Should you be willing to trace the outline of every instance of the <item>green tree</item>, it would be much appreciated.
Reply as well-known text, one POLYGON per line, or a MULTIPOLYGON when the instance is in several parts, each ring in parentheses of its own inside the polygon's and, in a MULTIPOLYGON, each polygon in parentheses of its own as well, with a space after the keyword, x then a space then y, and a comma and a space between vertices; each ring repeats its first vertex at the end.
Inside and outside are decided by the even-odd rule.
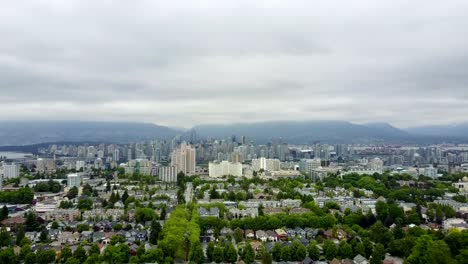
POLYGON ((291 255, 291 259, 294 261, 302 261, 306 257, 307 251, 305 246, 298 241, 296 239, 292 244, 290 249, 291 255))
POLYGON ((25 257, 25 264, 36 264, 37 262, 37 257, 35 253, 31 252, 29 252, 25 257))
POLYGON ((67 196, 69 199, 73 199, 77 197, 78 193, 78 188, 75 186, 71 188, 70 189, 67 194, 67 196))
POLYGON ((78 260, 81 262, 79 263, 84 263, 86 261, 87 257, 85 249, 80 245, 76 248, 76 249, 74 253, 73 252, 73 257, 78 260))
POLYGON ((191 263, 201 264, 204 263, 205 259, 202 246, 200 242, 199 241, 195 241, 190 248, 190 250, 189 259, 191 263))
POLYGON ((377 221, 374 225, 373 224, 369 230, 370 232, 370 239, 375 242, 378 243, 382 243, 380 244, 387 245, 393 238, 393 234, 379 221, 377 221))
POLYGON ((78 224, 77 227, 76 226, 78 232, 81 233, 84 231, 89 231, 90 227, 89 228, 88 224, 84 224, 86 223, 82 224, 78 224))
POLYGON ((53 221, 51 227, 53 229, 58 229, 59 228, 59 224, 55 221, 53 221))
POLYGON ((328 260, 332 260, 333 258, 337 257, 338 250, 337 249, 336 245, 330 240, 326 240, 323 247, 324 251, 325 258, 328 260))
POLYGON ((83 186, 83 195, 90 196, 92 196, 93 190, 91 186, 87 183, 83 186))
POLYGON ((0 221, 8 218, 8 216, 9 212, 7 207, 6 206, 5 204, 0 211, 0 221))
POLYGON ((80 264, 79 260, 73 257, 70 257, 70 259, 69 257, 65 263, 66 264, 80 264))
POLYGON ((280 244, 276 242, 273 247, 272 250, 272 254, 273 260, 277 262, 281 260, 281 246, 280 244))
POLYGON ((215 247, 215 243, 212 241, 208 243, 206 251, 207 259, 208 257, 209 262, 212 262, 213 260, 213 255, 215 247))
POLYGON ((127 190, 125 190, 125 191, 121 198, 122 203, 124 203, 124 205, 129 196, 127 190))
POLYGON ((320 256, 320 251, 315 240, 311 240, 307 248, 309 257, 313 260, 319 260, 320 256))
POLYGON ((249 264, 253 262, 255 258, 255 254, 253 248, 250 243, 249 244, 248 242, 243 251, 243 261, 247 264, 249 264))
POLYGON ((73 255, 71 250, 70 247, 66 246, 61 250, 60 257, 60 261, 61 263, 65 263, 67 260, 68 259, 72 257, 73 255))
POLYGON ((267 252, 264 252, 263 256, 262 254, 262 264, 272 264, 273 259, 272 258, 271 254, 267 252))
POLYGON ((375 245, 374 250, 371 256, 370 263, 371 264, 381 264, 385 256, 385 250, 383 245, 379 243, 375 245))
POLYGON ((10 234, 3 226, 0 230, 0 247, 9 247, 11 245, 12 239, 10 234))
POLYGON ((389 213, 388 210, 389 210, 388 207, 387 203, 380 201, 379 200, 376 204, 376 208, 377 218, 382 222, 384 222, 386 218, 387 218, 389 213))
POLYGON ((17 262, 17 258, 14 251, 12 247, 11 247, 9 248, 8 248, 0 250, 0 263, 15 263, 17 262))
POLYGON ((49 235, 47 229, 44 227, 42 227, 39 238, 42 243, 43 241, 43 243, 48 241, 49 239, 49 235))
MULTIPOLYGON (((454 261, 451 256, 450 249, 446 243, 442 240, 436 240, 428 250, 428 259, 430 264, 447 264, 454 263, 454 261)), ((468 262, 468 259, 465 259, 466 262, 468 262)))
POLYGON ((223 261, 224 257, 224 255, 223 248, 219 246, 217 246, 214 248, 213 255, 213 261, 217 263, 221 263, 223 261))
POLYGON ((363 256, 366 256, 366 251, 363 243, 357 243, 354 249, 354 252, 356 255, 359 254, 363 256))
POLYGON ((19 253, 18 255, 18 259, 21 260, 25 260, 27 254, 32 253, 31 246, 30 244, 24 244, 21 248, 19 253))
POLYGON ((25 226, 25 230, 28 232, 37 231, 39 227, 39 224, 37 220, 37 216, 32 212, 26 214, 25 226))
POLYGON ((83 211, 86 210, 91 210, 93 205, 93 200, 90 198, 81 198, 83 199, 79 199, 78 202, 77 208, 83 211))
POLYGON ((428 249, 432 248, 433 243, 432 238, 428 235, 423 235, 417 239, 415 246, 412 248, 411 253, 406 260, 406 263, 411 264, 415 264, 430 263, 429 254, 428 249))
POLYGON ((16 236, 16 242, 15 240, 16 245, 20 246, 21 241, 22 241, 24 237, 25 239, 25 231, 23 226, 21 225, 18 229, 16 236))
POLYGON ((100 254, 100 250, 97 244, 94 243, 89 250, 88 253, 91 257, 92 254, 96 254, 98 255, 100 254))
POLYGON ((238 258, 238 254, 236 248, 232 245, 234 244, 228 243, 225 248, 224 257, 225 262, 231 263, 235 263, 236 262, 238 258))
POLYGON ((162 230, 161 226, 158 221, 154 220, 151 223, 151 230, 149 238, 149 242, 154 245, 156 245, 161 231, 162 230))
POLYGON ((348 258, 352 258, 354 257, 353 250, 352 246, 345 241, 341 241, 339 245, 338 254, 339 255, 341 259, 348 258))
POLYGON ((240 228, 238 226, 235 230, 234 228, 233 235, 233 236, 236 242, 237 243, 241 242, 243 237, 242 236, 242 232, 240 228))
POLYGON ((281 260, 287 262, 287 261, 291 261, 291 251, 289 247, 287 246, 283 246, 281 250, 281 260))
POLYGON ((457 259, 458 263, 462 264, 463 262, 463 264, 467 263, 468 257, 468 249, 462 249, 460 252, 460 254, 456 256, 456 261, 457 259))
POLYGON ((362 243, 365 249, 365 257, 370 257, 373 251, 373 245, 371 241, 367 238, 367 237, 363 239, 363 243, 362 243))
POLYGON ((42 264, 46 264, 51 263, 55 261, 55 252, 53 249, 45 250, 41 250, 39 249, 36 254, 36 259, 37 263, 42 264))

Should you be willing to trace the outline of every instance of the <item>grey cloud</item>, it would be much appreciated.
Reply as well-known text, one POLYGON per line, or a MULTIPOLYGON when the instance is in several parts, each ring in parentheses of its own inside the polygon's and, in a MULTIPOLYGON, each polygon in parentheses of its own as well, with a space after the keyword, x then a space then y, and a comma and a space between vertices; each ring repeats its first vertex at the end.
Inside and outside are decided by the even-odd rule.
POLYGON ((465 31, 468 26, 468 3, 464 1, 396 1, 380 2, 364 0, 350 2, 318 1, 207 1, 181 4, 162 1, 112 2, 90 1, 60 1, 44 0, 4 4, 0 12, 0 107, 0 119, 76 119, 145 121, 187 127, 198 123, 276 120, 338 119, 356 122, 387 122, 400 126, 467 121, 468 109, 465 105, 468 91, 468 38, 465 31))

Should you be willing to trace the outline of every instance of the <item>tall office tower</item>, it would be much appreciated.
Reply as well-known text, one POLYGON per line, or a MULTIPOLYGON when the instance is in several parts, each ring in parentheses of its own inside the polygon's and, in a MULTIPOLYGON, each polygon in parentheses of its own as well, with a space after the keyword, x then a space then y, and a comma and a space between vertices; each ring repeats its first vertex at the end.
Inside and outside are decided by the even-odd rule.
POLYGON ((373 170, 381 172, 383 171, 383 167, 384 163, 380 158, 374 158, 369 162, 368 167, 373 170))
POLYGON ((81 183, 81 175, 77 173, 72 173, 74 174, 68 174, 67 177, 67 185, 69 188, 76 187, 80 187, 81 183))
POLYGON ((158 163, 161 162, 161 156, 162 156, 161 152, 161 148, 157 147, 156 147, 153 152, 153 161, 158 162, 158 163))
POLYGON ((235 151, 231 153, 231 157, 230 161, 234 163, 238 163, 242 161, 240 152, 236 151, 235 151))
POLYGON ((252 159, 252 166, 253 170, 258 171, 261 169, 265 170, 266 171, 279 171, 280 169, 280 160, 276 159, 267 159, 263 157, 262 157, 258 159, 252 159))
POLYGON ((113 152, 113 161, 119 162, 120 158, 120 152, 118 148, 115 148, 113 152))
POLYGON ((212 177, 220 177, 230 175, 239 177, 242 176, 242 164, 238 162, 220 161, 222 162, 210 162, 209 165, 209 176, 212 177))
POLYGON ((161 166, 163 167, 159 167, 159 179, 164 182, 177 182, 177 174, 176 167, 172 166, 161 166))
POLYGON ((76 170, 84 169, 85 165, 85 161, 81 160, 77 160, 79 161, 76 161, 76 167, 75 165, 76 170))
POLYGON ((180 147, 174 150, 171 155, 171 165, 176 167, 177 171, 178 172, 182 172, 186 175, 194 174, 195 172, 196 160, 196 152, 194 148, 184 142, 180 145, 180 147))
POLYGON ((127 160, 129 161, 133 159, 133 152, 132 148, 128 148, 127 151, 127 160))
POLYGON ((321 159, 315 158, 313 159, 302 159, 299 163, 299 170, 303 172, 307 172, 310 173, 315 169, 319 168, 321 165, 321 159))
POLYGON ((6 164, 3 165, 3 173, 4 179, 7 179, 16 178, 20 176, 20 165, 16 164, 13 163, 8 165, 6 164))

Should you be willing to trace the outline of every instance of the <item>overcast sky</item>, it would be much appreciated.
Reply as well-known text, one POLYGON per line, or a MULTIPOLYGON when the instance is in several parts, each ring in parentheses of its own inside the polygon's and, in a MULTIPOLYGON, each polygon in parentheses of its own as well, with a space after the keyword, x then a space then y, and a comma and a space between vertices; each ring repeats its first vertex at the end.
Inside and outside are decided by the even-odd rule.
POLYGON ((468 1, 437 0, 345 1, 252 1, 95 1, 42 1, 29 1, 5 1, 0 9, 0 120, 89 120, 138 121, 185 127, 203 123, 220 123, 277 120, 346 120, 357 123, 388 122, 399 127, 468 122, 468 1))

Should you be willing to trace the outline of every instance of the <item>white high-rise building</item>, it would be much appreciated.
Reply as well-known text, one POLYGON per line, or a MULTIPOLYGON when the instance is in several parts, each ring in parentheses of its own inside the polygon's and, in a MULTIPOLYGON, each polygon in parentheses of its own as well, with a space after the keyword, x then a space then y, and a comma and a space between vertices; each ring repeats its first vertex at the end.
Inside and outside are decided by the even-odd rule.
POLYGON ((7 179, 16 178, 20 176, 20 165, 16 164, 13 163, 8 165, 6 164, 3 165, 3 175, 4 179, 7 179))
POLYGON ((77 173, 67 174, 67 185, 69 188, 76 187, 80 187, 81 183, 81 175, 77 173))
POLYGON ((316 169, 320 167, 321 167, 321 159, 315 158, 313 159, 302 159, 299 163, 299 170, 303 172, 311 173, 316 169))
POLYGON ((230 175, 238 177, 242 176, 242 164, 238 162, 220 161, 222 162, 210 162, 209 165, 209 176, 212 177, 220 177, 230 175))
POLYGON ((118 162, 120 159, 120 152, 118 148, 116 148, 115 150, 114 148, 113 155, 113 161, 114 161, 118 162))
POLYGON ((76 170, 84 169, 85 165, 85 161, 81 160, 77 160, 79 161, 76 161, 76 170))
POLYGON ((437 168, 432 167, 434 166, 430 166, 426 168, 424 168, 424 175, 433 179, 436 179, 438 176, 438 172, 437 168))
POLYGON ((195 173, 196 159, 196 153, 195 148, 192 147, 184 142, 180 145, 180 147, 174 150, 171 155, 171 166, 175 166, 177 170, 177 172, 182 172, 186 175, 190 175, 195 173))
POLYGON ((175 166, 161 166, 163 167, 159 167, 159 179, 164 182, 177 182, 177 171, 175 166))
POLYGON ((252 167, 254 171, 258 171, 261 169, 265 170, 266 171, 279 171, 280 169, 280 160, 278 159, 267 159, 263 157, 262 157, 258 159, 252 159, 252 167))
POLYGON ((368 164, 369 169, 376 171, 380 173, 383 172, 383 168, 384 162, 379 158, 373 158, 368 164))

